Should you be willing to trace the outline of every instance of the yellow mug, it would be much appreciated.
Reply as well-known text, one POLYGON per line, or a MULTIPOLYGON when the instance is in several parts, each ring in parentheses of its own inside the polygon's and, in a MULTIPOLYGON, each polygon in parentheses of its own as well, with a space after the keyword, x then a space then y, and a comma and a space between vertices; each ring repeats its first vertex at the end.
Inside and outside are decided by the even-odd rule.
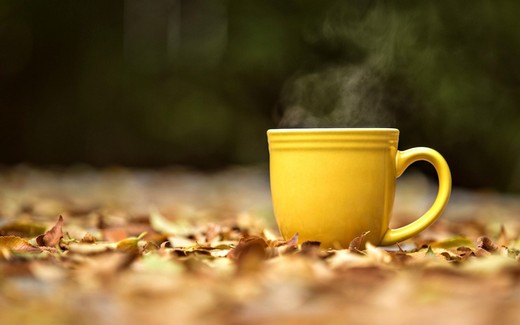
POLYGON ((300 242, 309 241, 320 241, 323 248, 336 247, 346 248, 353 239, 367 232, 365 241, 377 245, 385 246, 394 244, 414 236, 428 227, 441 215, 449 200, 451 189, 451 173, 445 160, 436 150, 420 147, 398 152, 399 129, 387 128, 316 128, 314 129, 273 129, 267 131, 270 157, 270 184, 274 212, 281 234, 287 239, 298 233, 300 242), (410 224, 398 229, 389 229, 389 223, 394 200, 396 180, 412 162, 425 160, 434 166, 438 174, 439 184, 438 194, 431 208, 422 216, 410 224))

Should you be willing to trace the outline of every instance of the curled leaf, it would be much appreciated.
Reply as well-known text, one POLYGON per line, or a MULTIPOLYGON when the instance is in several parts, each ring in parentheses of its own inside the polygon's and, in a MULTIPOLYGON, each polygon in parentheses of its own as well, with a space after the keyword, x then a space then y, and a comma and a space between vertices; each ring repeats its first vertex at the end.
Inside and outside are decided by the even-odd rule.
POLYGON ((286 241, 269 241, 268 243, 269 247, 267 249, 267 256, 270 257, 274 257, 276 256, 283 255, 296 251, 298 248, 299 235, 297 232, 292 238, 286 241))
POLYGON ((280 246, 297 246, 299 239, 299 235, 297 232, 294 236, 285 243, 280 246))
POLYGON ((354 238, 350 243, 348 248, 350 252, 359 252, 364 248, 365 244, 365 238, 370 232, 371 231, 367 231, 365 232, 359 236, 354 238))
POLYGON ((236 261, 238 268, 238 272, 242 273, 250 271, 255 271, 259 269, 261 264, 267 257, 267 251, 268 245, 266 241, 261 237, 253 236, 243 238, 239 241, 238 245, 228 253, 228 258, 232 260, 236 261))
POLYGON ((54 226, 49 230, 36 238, 36 241, 39 246, 54 247, 58 245, 63 237, 63 231, 62 229, 64 220, 61 214, 58 220, 54 226))
POLYGON ((265 258, 265 253, 268 246, 267 242, 263 238, 256 236, 250 236, 241 239, 236 247, 229 252, 228 257, 233 260, 239 260, 244 257, 248 255, 253 255, 262 256, 262 258, 265 258))
POLYGON ((147 233, 143 233, 137 237, 133 237, 124 239, 118 242, 115 248, 119 251, 127 253, 136 254, 140 253, 142 250, 142 246, 140 246, 140 242, 142 239, 146 234, 147 233))

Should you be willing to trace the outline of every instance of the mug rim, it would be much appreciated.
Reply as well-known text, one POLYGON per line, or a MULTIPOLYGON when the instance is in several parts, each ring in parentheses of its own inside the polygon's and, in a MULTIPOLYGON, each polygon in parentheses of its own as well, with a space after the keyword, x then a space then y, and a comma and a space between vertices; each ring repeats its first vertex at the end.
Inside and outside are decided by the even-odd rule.
POLYGON ((312 132, 310 133, 317 132, 399 132, 399 129, 395 128, 277 128, 273 129, 268 129, 267 132, 270 133, 282 133, 303 132, 312 132))

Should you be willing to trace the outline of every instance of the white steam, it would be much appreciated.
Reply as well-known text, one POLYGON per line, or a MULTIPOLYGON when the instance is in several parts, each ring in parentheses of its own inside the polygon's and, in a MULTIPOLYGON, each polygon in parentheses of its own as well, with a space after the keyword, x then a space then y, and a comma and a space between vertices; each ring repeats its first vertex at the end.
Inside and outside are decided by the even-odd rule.
POLYGON ((282 93, 283 114, 278 127, 389 127, 395 124, 394 116, 384 107, 385 97, 384 87, 380 75, 365 66, 354 66, 350 65, 329 67, 319 71, 298 76, 287 82, 282 93))

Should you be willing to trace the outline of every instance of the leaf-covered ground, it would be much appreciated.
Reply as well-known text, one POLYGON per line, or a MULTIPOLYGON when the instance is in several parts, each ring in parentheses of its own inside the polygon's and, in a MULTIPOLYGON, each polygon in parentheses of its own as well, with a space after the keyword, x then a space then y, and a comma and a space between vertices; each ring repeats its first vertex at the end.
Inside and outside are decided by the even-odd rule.
MULTIPOLYGON (((279 237, 271 210, 267 173, 261 169, 233 169, 215 174, 205 174, 178 169, 156 171, 119 169, 95 170, 84 167, 53 171, 19 167, 0 171, 0 324, 336 324, 341 323, 384 324, 512 324, 520 318, 520 201, 518 197, 486 192, 476 193, 455 189, 448 209, 437 223, 419 236, 390 248, 379 248, 368 243, 362 251, 357 241, 347 249, 323 250, 313 241, 297 245, 297 234, 287 241, 279 237)), ((436 189, 422 177, 412 177, 399 182, 393 227, 414 219, 429 206, 436 189)))

